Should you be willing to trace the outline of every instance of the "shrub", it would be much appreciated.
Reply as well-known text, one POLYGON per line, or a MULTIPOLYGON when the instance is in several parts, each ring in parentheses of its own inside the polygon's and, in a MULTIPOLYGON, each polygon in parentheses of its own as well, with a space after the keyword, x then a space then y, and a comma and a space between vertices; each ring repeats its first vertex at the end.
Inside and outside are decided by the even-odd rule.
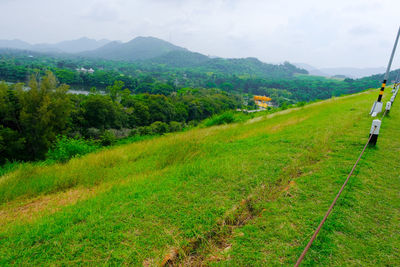
POLYGON ((131 130, 126 128, 123 128, 119 129, 110 129, 107 131, 111 131, 117 139, 119 139, 127 137, 130 135, 131 130))
POLYGON ((167 123, 159 121, 157 121, 153 123, 149 126, 154 134, 159 134, 161 135, 168 132, 169 131, 169 127, 167 123))
POLYGON ((96 128, 95 128, 92 127, 87 129, 86 136, 89 138, 95 139, 99 139, 101 135, 101 130, 96 128))
POLYGON ((169 131, 171 132, 175 132, 183 130, 181 129, 183 128, 181 123, 175 121, 171 121, 169 124, 169 131))
POLYGON ((289 108, 289 104, 287 102, 283 102, 280 107, 281 110, 285 110, 289 108))
POLYGON ((297 107, 301 107, 305 106, 306 102, 304 101, 300 101, 302 102, 298 102, 296 105, 297 107))
POLYGON ((205 126, 211 126, 215 125, 228 124, 236 121, 235 118, 234 114, 230 111, 217 115, 215 115, 209 119, 205 121, 205 126))
POLYGON ((1 166, 0 167, 0 177, 9 172, 13 171, 19 167, 19 166, 24 163, 18 162, 13 162, 7 161, 1 166))
POLYGON ((100 142, 102 146, 109 146, 113 145, 116 141, 116 138, 113 132, 109 130, 106 130, 100 138, 100 142))
POLYGON ((129 134, 129 137, 140 135, 139 129, 137 128, 135 128, 131 130, 129 134))
POLYGON ((74 157, 80 156, 92 152, 99 148, 92 142, 90 142, 80 139, 69 138, 65 136, 61 136, 63 137, 59 137, 53 147, 48 151, 47 155, 47 159, 52 160, 59 162, 65 162, 74 157))
POLYGON ((192 120, 188 122, 188 127, 196 127, 199 123, 200 122, 196 120, 192 120))
POLYGON ((138 127, 137 129, 140 135, 148 135, 153 134, 152 131, 152 129, 148 126, 141 126, 143 127, 138 127))

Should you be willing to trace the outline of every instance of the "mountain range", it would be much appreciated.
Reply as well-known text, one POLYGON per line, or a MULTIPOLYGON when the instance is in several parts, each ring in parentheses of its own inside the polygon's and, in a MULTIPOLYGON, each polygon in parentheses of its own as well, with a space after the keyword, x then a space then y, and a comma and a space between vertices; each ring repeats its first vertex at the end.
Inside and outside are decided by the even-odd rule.
MULTIPOLYGON (((4 48, 24 50, 46 53, 63 53, 72 54, 85 57, 124 61, 134 61, 155 58, 161 56, 160 61, 163 61, 163 57, 170 52, 188 52, 186 53, 181 53, 180 57, 188 56, 191 52, 185 48, 180 47, 160 39, 153 37, 137 37, 129 41, 124 43, 120 41, 112 41, 105 39, 100 40, 90 39, 86 37, 83 37, 79 39, 66 41, 53 44, 44 43, 36 44, 32 44, 18 39, 10 40, 0 40, 0 48, 4 48)), ((196 52, 197 57, 209 58, 196 52)))
POLYGON ((317 68, 308 64, 304 63, 293 63, 296 67, 304 69, 308 71, 310 75, 322 76, 329 77, 342 75, 347 77, 350 78, 359 78, 369 76, 376 74, 385 72, 386 69, 384 67, 368 68, 356 68, 348 67, 326 68, 317 68))
POLYGON ((7 48, 16 49, 29 50, 39 52, 62 53, 79 53, 85 51, 93 50, 103 46, 111 42, 110 40, 104 39, 98 40, 92 39, 85 37, 74 40, 69 40, 56 43, 52 44, 47 43, 31 44, 27 42, 18 39, 10 40, 0 40, 0 48, 7 48))
POLYGON ((122 61, 134 61, 151 59, 153 63, 165 63, 175 61, 174 65, 180 65, 184 66, 206 61, 211 58, 199 53, 192 52, 187 49, 154 37, 137 37, 129 41, 124 43, 120 41, 112 41, 104 39, 100 40, 95 40, 84 37, 76 40, 64 41, 53 44, 44 43, 38 44, 31 44, 27 42, 16 39, 12 40, 0 40, 0 49, 11 49, 24 50, 36 52, 58 54, 69 54, 83 57, 122 61))
MULTIPOLYGON (((116 41, 112 41, 105 39, 97 40, 83 37, 75 40, 64 41, 52 44, 45 43, 33 44, 16 39, 12 40, 0 40, 0 48, 7 48, 25 50, 47 53, 55 53, 70 54, 82 57, 122 61, 139 61, 146 60, 153 63, 166 64, 175 67, 188 67, 197 66, 201 64, 213 65, 217 64, 225 59, 219 58, 211 58, 202 54, 194 52, 184 48, 154 37, 137 37, 127 42, 116 41)), ((335 76, 339 76, 353 78, 358 78, 384 72, 386 70, 382 67, 376 68, 317 68, 305 63, 295 63, 295 67, 307 70, 309 74, 313 75, 330 77, 335 76)), ((261 66, 262 61, 245 59, 253 65, 257 65, 261 66)), ((226 59, 233 64, 239 63, 241 59, 226 59)))
POLYGON ((93 50, 80 53, 81 56, 100 58, 112 60, 132 61, 146 59, 154 58, 173 51, 185 51, 189 52, 187 49, 177 46, 163 40, 153 37, 137 37, 128 42, 124 43, 114 41, 109 43, 103 46, 93 50))

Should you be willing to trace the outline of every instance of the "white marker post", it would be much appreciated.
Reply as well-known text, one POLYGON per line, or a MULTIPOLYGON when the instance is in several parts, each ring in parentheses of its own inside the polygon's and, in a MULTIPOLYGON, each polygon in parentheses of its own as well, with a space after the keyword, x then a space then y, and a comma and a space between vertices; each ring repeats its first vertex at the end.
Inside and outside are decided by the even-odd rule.
POLYGON ((391 107, 392 102, 390 101, 389 100, 386 104, 385 111, 386 109, 386 114, 389 114, 391 107))
POLYGON ((370 113, 372 117, 376 117, 378 113, 379 114, 382 110, 383 104, 382 102, 375 101, 371 109, 370 113))
POLYGON ((374 120, 373 120, 369 136, 371 137, 370 142, 369 140, 369 145, 375 146, 377 141, 381 124, 381 120, 376 119, 374 120), (372 134, 372 138, 371 136, 372 134))

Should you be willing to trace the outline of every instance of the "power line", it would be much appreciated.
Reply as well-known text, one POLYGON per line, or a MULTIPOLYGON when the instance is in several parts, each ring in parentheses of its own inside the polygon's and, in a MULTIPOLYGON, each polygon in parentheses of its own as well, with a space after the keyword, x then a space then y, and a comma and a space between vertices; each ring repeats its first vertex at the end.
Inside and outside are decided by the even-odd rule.
MULTIPOLYGON (((348 182, 367 147, 376 129, 376 125, 374 129, 372 132, 372 134, 370 134, 369 138, 364 147, 353 167, 347 177, 347 178, 343 184, 329 208, 310 240, 304 249, 302 253, 298 259, 295 265, 295 267, 299 266, 309 249, 316 238, 323 225, 330 214, 337 201, 348 182)), ((385 111, 384 116, 386 113, 385 111)))
POLYGON ((341 194, 348 182, 354 171, 365 151, 367 147, 370 143, 372 138, 376 138, 375 134, 374 136, 375 131, 379 132, 380 124, 380 123, 390 110, 386 109, 385 109, 378 126, 375 124, 372 125, 371 130, 369 137, 353 167, 347 177, 341 188, 334 199, 325 215, 318 226, 310 240, 304 249, 302 253, 298 259, 295 265, 295 267, 299 266, 309 249, 316 238, 321 229, 331 212, 341 194))

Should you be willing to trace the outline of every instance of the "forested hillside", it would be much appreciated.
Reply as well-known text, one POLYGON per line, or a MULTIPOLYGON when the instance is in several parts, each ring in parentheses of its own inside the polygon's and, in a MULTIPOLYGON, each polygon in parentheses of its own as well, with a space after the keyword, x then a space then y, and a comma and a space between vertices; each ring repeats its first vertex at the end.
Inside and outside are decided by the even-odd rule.
MULTIPOLYGON (((375 76, 358 79, 332 79, 306 75, 303 70, 299 69, 288 63, 277 65, 263 63, 254 58, 240 59, 234 59, 208 58, 202 55, 186 51, 176 51, 167 53, 162 56, 143 61, 127 62, 83 58, 79 57, 48 55, 26 51, 10 50, 0 50, 0 79, 10 82, 26 82, 30 75, 38 72, 43 76, 46 70, 51 70, 56 76, 60 82, 68 84, 77 89, 83 89, 88 91, 93 87, 102 90, 120 80, 125 83, 126 88, 135 93, 151 93, 167 95, 184 87, 200 88, 218 88, 228 92, 243 94, 258 94, 271 96, 277 104, 324 99, 334 96, 356 92, 378 86, 381 81, 375 76), (78 71, 79 68, 94 69, 93 73, 78 71)), ((392 72, 391 77, 396 74, 392 72)))
POLYGON ((200 121, 215 114, 243 106, 243 100, 238 96, 216 89, 211 90, 186 88, 167 96, 160 94, 132 94, 130 90, 126 89, 122 81, 117 81, 111 86, 107 87, 107 94, 103 95, 93 89, 89 95, 76 95, 66 94, 70 86, 63 84, 59 84, 52 72, 47 72, 46 76, 42 77, 31 76, 29 83, 30 90, 24 90, 24 84, 9 85, 0 82, 0 164, 9 161, 43 160, 50 149, 61 135, 88 140, 97 140, 100 145, 111 145, 118 138, 131 136, 159 134, 178 131, 189 125, 195 125, 200 121))

